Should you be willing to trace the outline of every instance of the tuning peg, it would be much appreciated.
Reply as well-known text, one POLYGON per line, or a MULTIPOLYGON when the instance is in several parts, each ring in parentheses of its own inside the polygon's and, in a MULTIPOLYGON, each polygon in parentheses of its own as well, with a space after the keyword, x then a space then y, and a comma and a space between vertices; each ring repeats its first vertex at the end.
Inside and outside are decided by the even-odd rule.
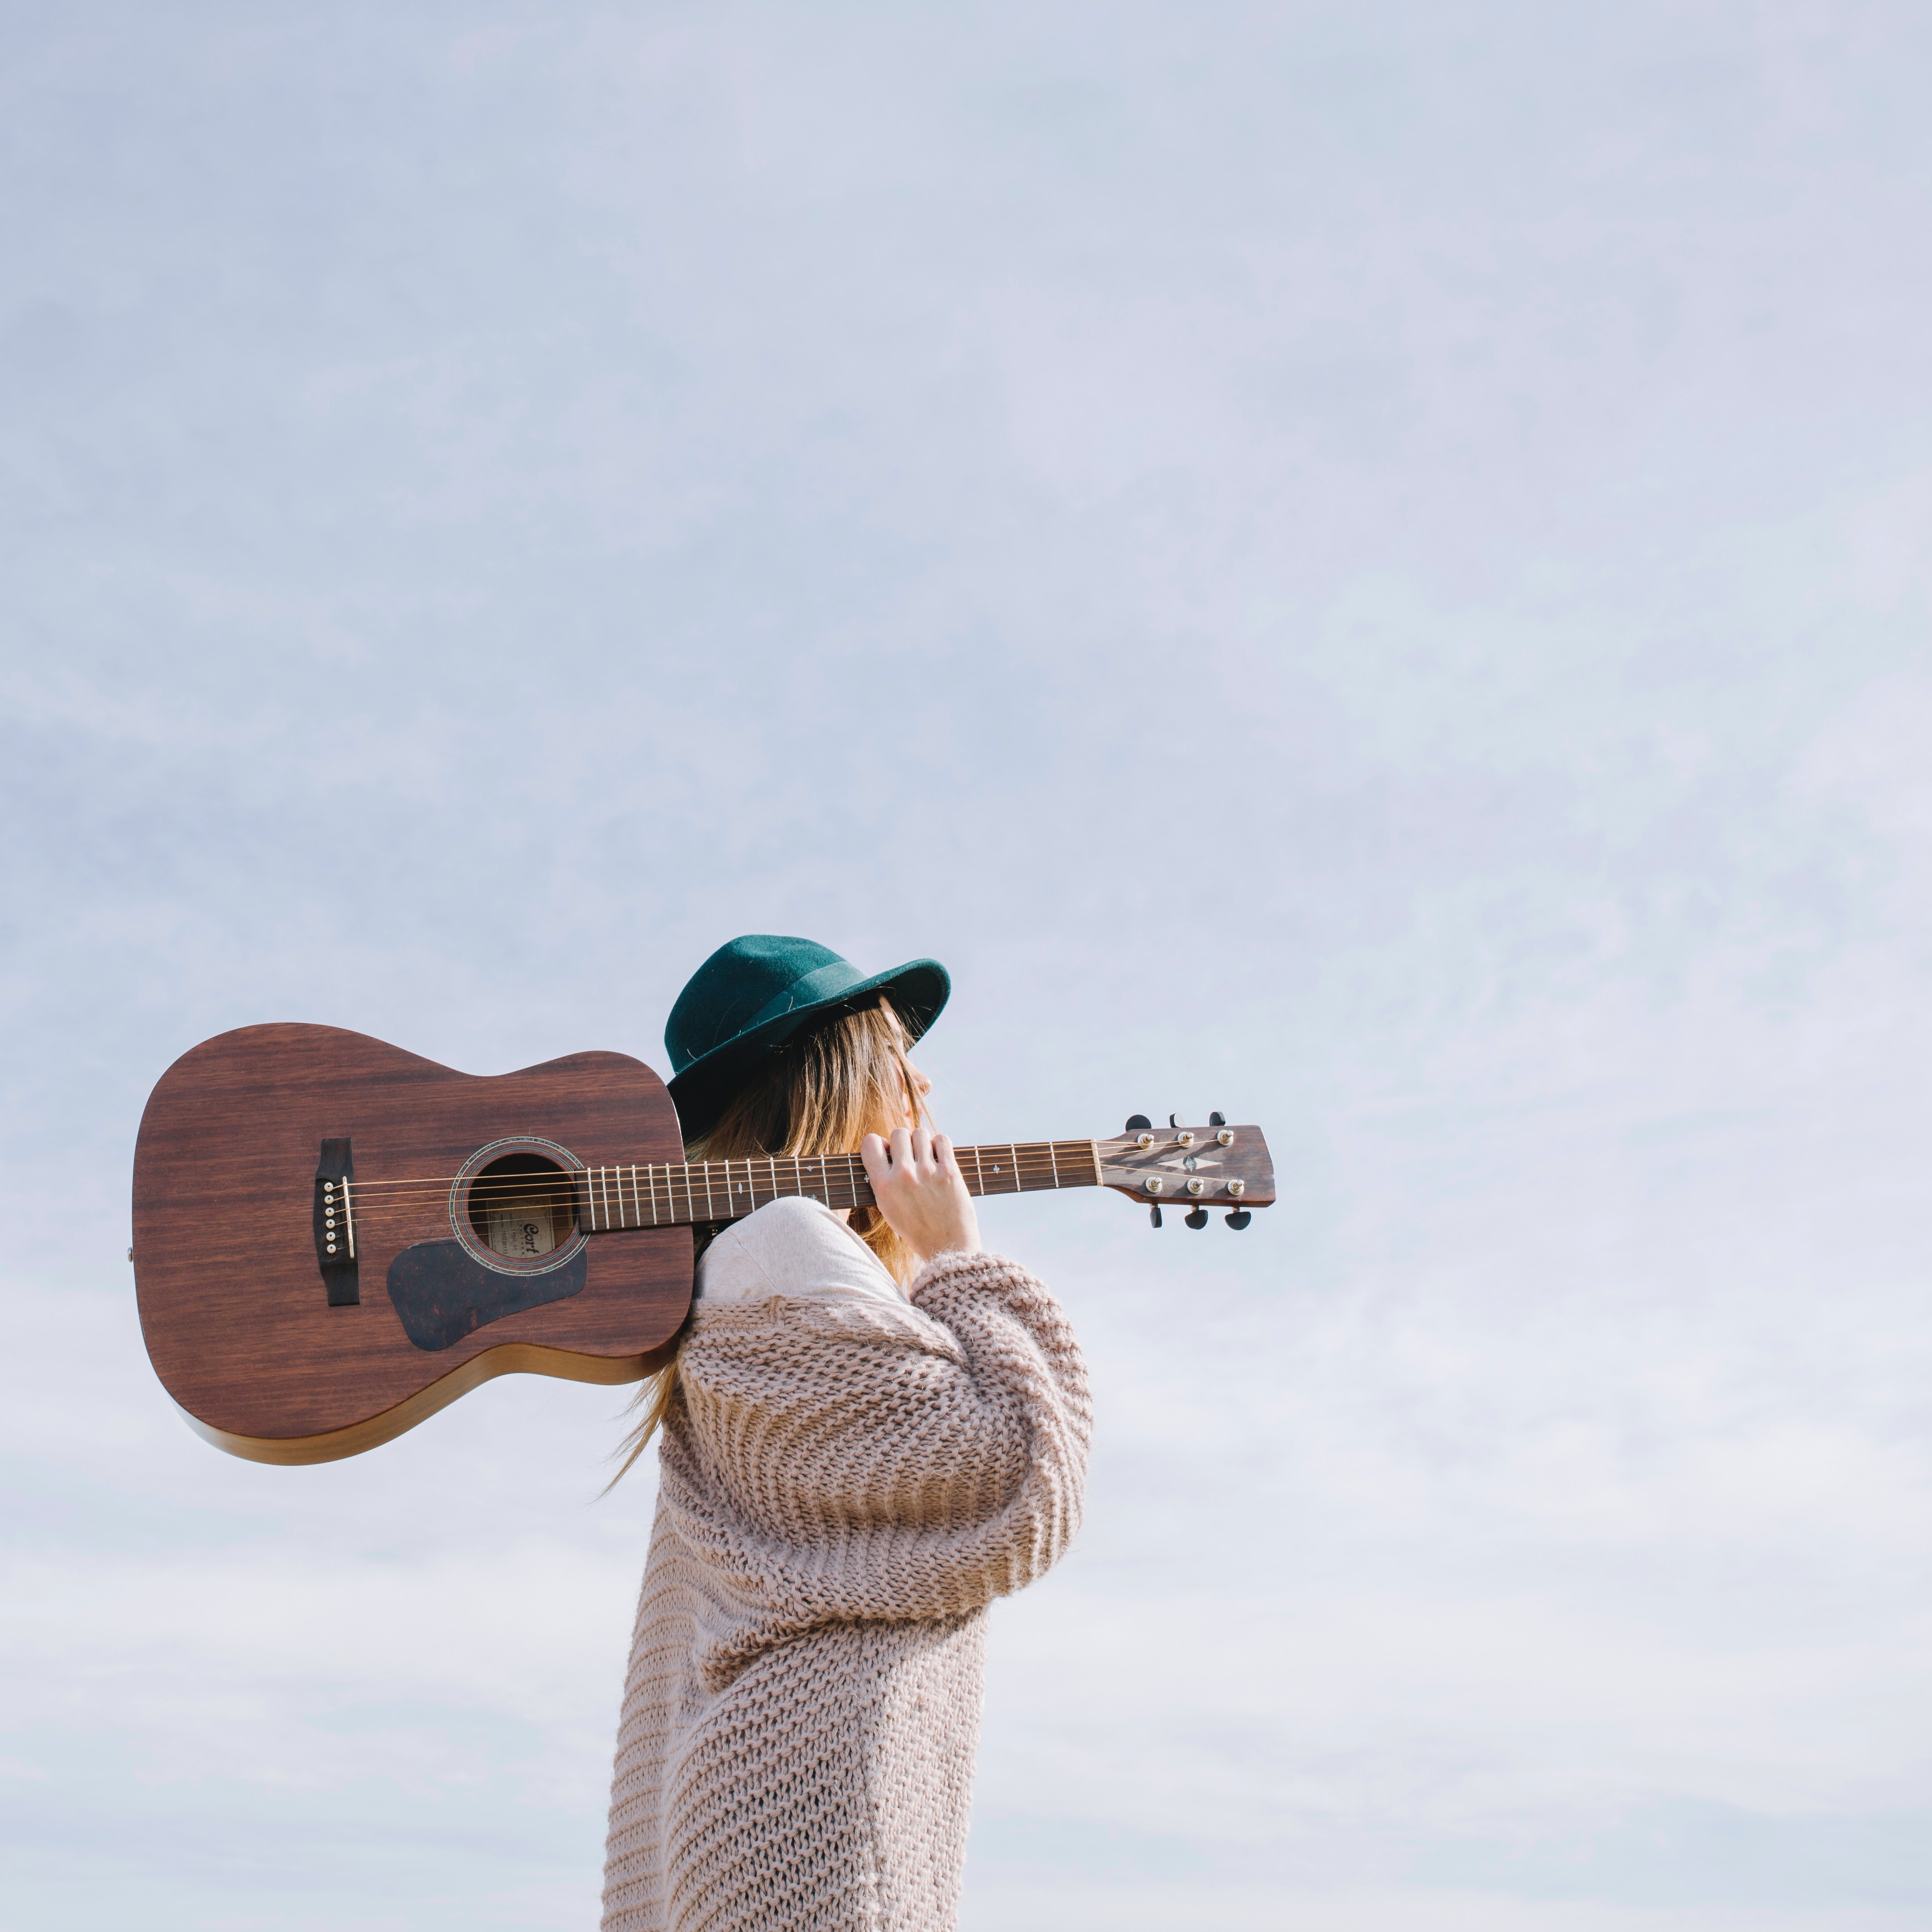
POLYGON ((1159 1203, 1150 1205, 1150 1215, 1151 1227, 1157 1230, 1163 1226, 1162 1210, 1159 1203))
POLYGON ((1209 1126, 1218 1128, 1226 1124, 1225 1115, 1217 1111, 1210 1112, 1209 1118, 1209 1126))
POLYGON ((1204 1228, 1208 1225, 1208 1216, 1206 1208, 1196 1207, 1184 1217, 1186 1226, 1198 1230, 1204 1228))
POLYGON ((1151 1120, 1144 1114, 1137 1113, 1130 1117, 1125 1124, 1125 1130, 1130 1132, 1138 1130, 1151 1129, 1151 1120))
POLYGON ((1171 1126, 1177 1129, 1183 1127, 1186 1124, 1181 1114, 1178 1112, 1170 1113, 1169 1123, 1171 1126))
POLYGON ((1228 1213, 1225 1217, 1227 1226, 1238 1231, 1244 1229, 1249 1226, 1252 1218, 1250 1211, 1244 1208, 1228 1213))

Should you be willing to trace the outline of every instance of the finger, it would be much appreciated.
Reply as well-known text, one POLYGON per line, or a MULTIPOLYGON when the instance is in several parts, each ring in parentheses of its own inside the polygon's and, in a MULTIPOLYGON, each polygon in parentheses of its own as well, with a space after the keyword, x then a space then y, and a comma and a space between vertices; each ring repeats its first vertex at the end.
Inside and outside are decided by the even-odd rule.
POLYGON ((893 1130, 890 1140, 890 1154, 895 1168, 906 1166, 911 1159, 911 1142, 908 1131, 903 1126, 893 1130))
POLYGON ((934 1159, 940 1172, 950 1177, 957 1175, 959 1172, 952 1144, 949 1136, 942 1132, 933 1135, 932 1144, 934 1159))
POLYGON ((868 1133, 862 1138, 860 1153, 868 1178, 876 1186, 885 1179, 889 1171, 887 1149, 883 1139, 877 1133, 868 1133))
POLYGON ((910 1136, 910 1153, 916 1166, 922 1174, 934 1166, 932 1144, 932 1136, 929 1130, 920 1126, 913 1130, 910 1136))

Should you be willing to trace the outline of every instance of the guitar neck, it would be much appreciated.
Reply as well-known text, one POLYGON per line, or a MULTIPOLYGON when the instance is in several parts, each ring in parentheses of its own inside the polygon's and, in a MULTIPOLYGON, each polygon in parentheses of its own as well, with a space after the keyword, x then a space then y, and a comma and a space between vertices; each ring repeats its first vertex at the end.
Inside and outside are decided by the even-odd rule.
MULTIPOLYGON (((836 1211, 876 1204, 862 1160, 855 1154, 809 1156, 760 1156, 746 1160, 663 1166, 627 1165, 586 1168, 577 1174, 578 1224, 586 1233, 732 1221, 782 1197, 814 1198, 836 1211)), ((955 1156, 969 1193, 976 1197, 1102 1185, 1099 1144, 1084 1140, 998 1144, 955 1149, 955 1156)))

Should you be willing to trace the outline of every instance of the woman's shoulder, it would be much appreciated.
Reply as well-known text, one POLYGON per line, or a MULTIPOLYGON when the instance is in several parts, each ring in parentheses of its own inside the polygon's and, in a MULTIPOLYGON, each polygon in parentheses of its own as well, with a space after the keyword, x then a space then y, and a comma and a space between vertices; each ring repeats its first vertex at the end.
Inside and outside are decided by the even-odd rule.
POLYGON ((723 1230, 707 1248, 699 1264, 698 1288, 706 1303, 752 1300, 776 1295, 810 1299, 886 1300, 904 1306, 904 1298, 892 1277, 863 1240, 823 1203, 808 1197, 783 1197, 723 1230))

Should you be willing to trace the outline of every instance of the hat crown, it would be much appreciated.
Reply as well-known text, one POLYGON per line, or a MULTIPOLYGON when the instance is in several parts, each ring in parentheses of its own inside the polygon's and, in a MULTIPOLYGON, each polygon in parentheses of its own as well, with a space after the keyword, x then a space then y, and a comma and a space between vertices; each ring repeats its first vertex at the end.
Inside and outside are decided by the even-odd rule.
POLYGON ((808 1004, 838 990, 838 981, 856 984, 864 976, 830 949, 800 937, 749 934, 733 939, 713 952, 694 973, 674 1004, 668 1020, 664 1040, 674 1072, 681 1072, 694 1062, 774 1012, 783 1012, 793 994, 797 1004, 808 1004))

